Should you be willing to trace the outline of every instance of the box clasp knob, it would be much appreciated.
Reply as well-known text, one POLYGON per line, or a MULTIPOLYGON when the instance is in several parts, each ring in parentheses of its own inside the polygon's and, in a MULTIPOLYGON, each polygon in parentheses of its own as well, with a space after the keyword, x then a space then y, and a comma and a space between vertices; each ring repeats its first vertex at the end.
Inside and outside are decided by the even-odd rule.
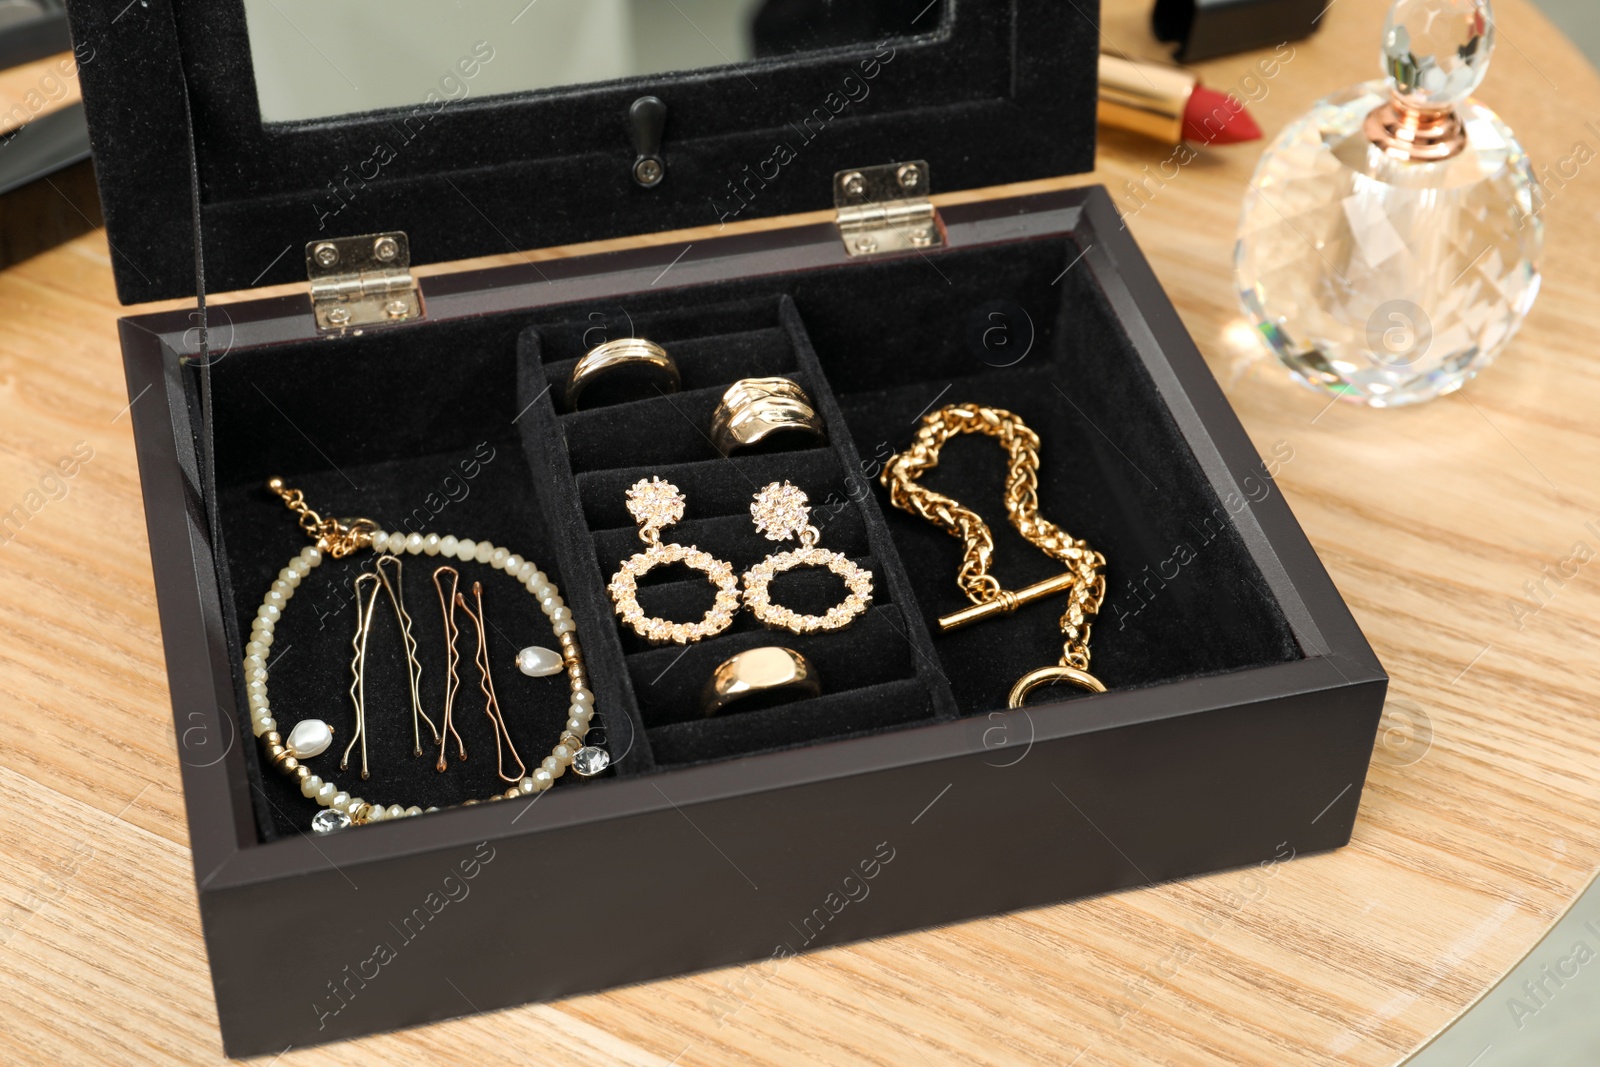
POLYGON ((661 154, 663 137, 667 116, 667 105, 658 97, 651 95, 635 99, 629 110, 629 120, 635 157, 632 172, 633 181, 642 188, 655 188, 665 179, 665 164, 661 154))

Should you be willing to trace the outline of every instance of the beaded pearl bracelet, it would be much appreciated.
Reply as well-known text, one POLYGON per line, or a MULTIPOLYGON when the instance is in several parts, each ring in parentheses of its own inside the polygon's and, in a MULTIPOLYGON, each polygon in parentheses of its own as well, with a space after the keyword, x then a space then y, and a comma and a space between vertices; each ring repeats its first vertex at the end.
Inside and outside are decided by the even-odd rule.
POLYGON ((582 778, 599 774, 610 764, 609 752, 584 741, 595 713, 595 698, 589 688, 573 618, 552 581, 534 563, 489 542, 434 534, 385 532, 364 518, 345 523, 321 517, 305 505, 302 491, 287 489, 280 478, 267 483, 299 517, 301 526, 316 542, 291 559, 274 580, 257 612, 245 650, 244 665, 253 734, 260 740, 265 759, 280 772, 298 779, 302 794, 324 808, 312 820, 312 830, 322 833, 425 813, 420 806, 370 802, 311 772, 304 761, 324 753, 332 743, 333 729, 319 719, 303 719, 284 738, 272 713, 267 687, 267 660, 277 624, 299 584, 328 556, 342 558, 364 548, 391 554, 420 554, 488 564, 514 577, 538 600, 561 644, 560 654, 536 647, 522 649, 517 666, 527 675, 552 675, 565 667, 571 689, 569 716, 559 741, 537 769, 487 800, 511 799, 548 790, 569 765, 582 778))

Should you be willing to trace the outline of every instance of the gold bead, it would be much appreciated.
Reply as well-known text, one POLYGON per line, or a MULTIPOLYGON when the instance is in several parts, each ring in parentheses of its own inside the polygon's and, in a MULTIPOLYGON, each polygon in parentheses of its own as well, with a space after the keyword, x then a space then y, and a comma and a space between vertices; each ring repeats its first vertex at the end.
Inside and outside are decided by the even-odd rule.
POLYGON ((267 746, 267 753, 270 759, 276 762, 286 755, 287 751, 281 743, 272 742, 267 746))
POLYGON ((262 742, 269 746, 281 744, 282 738, 278 731, 275 729, 269 731, 262 736, 262 742))
POLYGON ((294 770, 294 774, 298 779, 303 780, 310 777, 311 773, 310 769, 301 763, 294 770))
POLYGON ((281 758, 277 760, 277 764, 280 771, 286 774, 294 774, 300 767, 299 763, 296 757, 286 754, 281 758))
POLYGON ((504 796, 508 799, 515 799, 521 796, 520 786, 513 786, 505 792, 504 796))

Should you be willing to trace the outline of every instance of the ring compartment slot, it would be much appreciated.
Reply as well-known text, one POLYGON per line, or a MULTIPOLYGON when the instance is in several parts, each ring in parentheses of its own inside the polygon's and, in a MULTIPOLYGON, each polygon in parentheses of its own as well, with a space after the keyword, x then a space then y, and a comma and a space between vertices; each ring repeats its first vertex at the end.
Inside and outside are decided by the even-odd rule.
MULTIPOLYGON (((739 755, 955 715, 953 700, 941 677, 925 628, 900 604, 910 589, 867 487, 872 471, 859 457, 791 301, 781 295, 764 301, 757 319, 749 302, 700 309, 703 337, 656 335, 644 327, 653 317, 637 317, 635 335, 659 343, 676 359, 726 347, 724 312, 749 329, 736 336, 765 338, 782 355, 755 366, 742 362, 709 386, 572 412, 559 411, 555 393, 581 352, 581 317, 568 311, 565 325, 529 328, 521 338, 522 405, 532 404, 530 457, 544 465, 553 511, 571 510, 561 525, 571 533, 572 567, 599 575, 591 610, 608 615, 607 648, 625 663, 625 681, 654 766, 739 755), (686 518, 661 532, 663 542, 692 544, 743 572, 766 556, 799 547, 797 541, 773 542, 756 533, 749 511, 754 492, 772 481, 789 481, 807 491, 822 545, 874 573, 874 597, 868 609, 843 631, 800 635, 768 629, 742 608, 728 630, 687 646, 652 644, 618 619, 604 587, 623 560, 644 548, 624 499, 629 485, 652 476, 677 484, 687 498, 686 518), (730 707, 713 727, 698 727, 712 746, 698 753, 683 747, 700 712, 700 693, 714 666, 740 651, 769 644, 788 646, 813 659, 825 690, 819 697, 782 703, 788 719, 730 707), (769 375, 772 370, 799 383, 812 398, 829 432, 826 443, 786 434, 772 448, 717 454, 708 437, 711 416, 727 387, 739 378, 769 375), (651 740, 659 729, 675 746, 672 761, 661 761, 651 740), (879 698, 905 689, 916 697, 887 705, 879 698)), ((683 622, 700 618, 714 601, 715 588, 696 571, 662 568, 640 580, 640 600, 647 613, 683 622)), ((845 597, 844 583, 825 569, 808 567, 781 574, 771 583, 775 599, 803 613, 821 614, 845 597)), ((680 328, 686 320, 670 315, 663 321, 680 328)))
POLYGON ((940 715, 933 693, 918 679, 908 678, 840 693, 827 693, 810 700, 739 712, 736 705, 717 717, 674 723, 651 731, 651 743, 662 766, 682 766, 814 743, 820 740, 836 740, 929 721, 940 715), (870 721, 860 716, 863 709, 873 712, 870 721))
POLYGON ((825 444, 805 451, 739 456, 737 470, 746 477, 729 477, 729 460, 721 457, 663 467, 627 466, 587 472, 576 476, 587 526, 596 530, 634 526, 625 504, 625 491, 635 482, 655 476, 667 478, 683 490, 695 513, 710 516, 747 513, 755 489, 774 481, 790 480, 796 484, 827 489, 827 496, 836 497, 844 488, 835 452, 825 444))
MULTIPOLYGON (((629 466, 657 466, 721 458, 710 436, 712 416, 731 380, 714 386, 566 413, 561 416, 573 471, 579 473, 609 468, 624 460, 629 466), (619 454, 618 441, 627 441, 626 454, 619 454), (651 428, 647 434, 638 432, 643 425, 651 428)), ((786 452, 814 448, 818 442, 812 435, 792 432, 774 435, 762 444, 761 452, 786 452)), ((791 378, 815 397, 814 382, 801 371, 786 371, 783 376, 791 378)))
MULTIPOLYGON (((821 697, 846 695, 884 683, 914 679, 913 648, 905 638, 904 620, 897 606, 875 604, 847 630, 805 635, 766 630, 751 617, 754 627, 737 632, 727 631, 713 640, 690 645, 646 648, 628 655, 628 666, 635 691, 643 694, 648 708, 644 719, 652 737, 663 727, 703 718, 700 698, 706 681, 721 662, 748 649, 777 644, 793 648, 809 660, 822 687, 821 697), (872 648, 874 655, 862 655, 862 648, 872 648)), ((732 704, 717 717, 733 718, 742 714, 742 703, 732 704)), ((875 721, 875 711, 864 705, 857 717, 862 724, 875 721)), ((804 702, 790 697, 785 707, 804 702)))

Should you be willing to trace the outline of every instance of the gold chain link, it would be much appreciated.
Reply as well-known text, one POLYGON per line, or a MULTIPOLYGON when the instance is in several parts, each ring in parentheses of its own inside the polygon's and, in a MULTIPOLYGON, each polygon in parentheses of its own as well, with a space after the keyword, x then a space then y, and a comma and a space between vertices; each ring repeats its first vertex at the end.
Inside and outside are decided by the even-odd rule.
POLYGON ((965 554, 958 573, 958 584, 974 605, 1016 599, 990 573, 995 548, 991 531, 980 515, 951 498, 917 484, 921 476, 938 465, 941 446, 958 434, 979 433, 996 439, 1008 452, 1009 466, 1004 499, 1009 522, 1025 539, 1067 566, 1075 579, 1060 625, 1064 643, 1060 666, 1088 672, 1090 657, 1089 644, 1091 625, 1105 597, 1104 557, 1038 514, 1039 437, 1019 417, 1005 410, 966 404, 947 406, 924 417, 908 449, 890 459, 880 477, 894 507, 915 514, 965 542, 965 554))
POLYGON ((283 499, 286 506, 297 515, 300 527, 313 541, 318 549, 336 559, 345 557, 370 545, 372 533, 378 528, 371 519, 353 519, 348 525, 334 518, 323 518, 305 503, 303 491, 288 488, 281 478, 275 477, 268 481, 269 488, 283 499))

